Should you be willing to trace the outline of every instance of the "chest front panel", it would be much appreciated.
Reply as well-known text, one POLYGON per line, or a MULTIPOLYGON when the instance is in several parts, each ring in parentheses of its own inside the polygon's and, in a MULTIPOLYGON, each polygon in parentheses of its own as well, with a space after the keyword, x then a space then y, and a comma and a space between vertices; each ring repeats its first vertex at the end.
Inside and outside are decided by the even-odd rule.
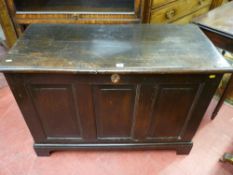
MULTIPOLYGON (((182 141, 190 120, 195 117, 194 113, 199 109, 195 106, 203 100, 201 95, 208 87, 206 75, 119 75, 119 82, 113 82, 110 75, 58 75, 34 74, 26 75, 8 74, 7 77, 16 98, 24 115, 26 122, 35 124, 37 129, 33 128, 31 130, 36 142, 65 142, 63 143, 72 142, 133 142, 159 142, 182 141)), ((218 76, 211 82, 217 85, 219 78, 218 76)))

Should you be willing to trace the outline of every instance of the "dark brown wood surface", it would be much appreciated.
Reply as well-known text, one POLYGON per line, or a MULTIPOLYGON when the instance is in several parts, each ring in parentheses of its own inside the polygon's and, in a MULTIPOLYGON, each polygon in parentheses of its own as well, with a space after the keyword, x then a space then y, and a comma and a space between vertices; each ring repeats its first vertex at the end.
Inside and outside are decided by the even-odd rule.
POLYGON ((233 70, 230 66, 222 57, 199 29, 192 25, 182 27, 169 25, 160 26, 146 25, 91 26, 57 25, 32 25, 20 39, 8 54, 7 58, 0 63, 0 69, 5 75, 12 91, 35 141, 34 147, 37 154, 41 156, 49 155, 50 151, 59 150, 84 149, 133 149, 171 149, 176 150, 178 154, 188 154, 192 147, 192 139, 198 127, 223 74, 233 70))
POLYGON ((29 27, 23 36, 9 53, 6 59, 0 61, 0 70, 6 72, 51 72, 94 73, 118 72, 149 73, 200 73, 229 72, 233 70, 218 52, 211 43, 197 27, 193 25, 178 26, 174 25, 115 25, 111 26, 101 25, 58 25, 34 24, 29 27))
POLYGON ((35 149, 38 155, 49 155, 50 152, 55 150, 84 149, 96 149, 100 148, 111 149, 144 148, 171 149, 175 150, 180 154, 187 154, 191 150, 192 144, 192 138, 215 91, 221 78, 221 74, 216 74, 214 78, 210 78, 208 74, 184 75, 120 75, 121 80, 117 83, 112 82, 111 78, 111 74, 99 75, 81 74, 83 75, 67 74, 5 73, 6 77, 25 119, 35 141, 35 149))

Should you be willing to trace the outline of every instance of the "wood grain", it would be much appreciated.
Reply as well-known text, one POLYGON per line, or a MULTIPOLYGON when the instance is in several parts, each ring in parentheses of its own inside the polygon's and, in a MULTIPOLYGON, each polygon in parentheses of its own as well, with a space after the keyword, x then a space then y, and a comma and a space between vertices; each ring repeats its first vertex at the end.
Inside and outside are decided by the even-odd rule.
POLYGON ((19 24, 44 23, 60 23, 85 24, 114 24, 137 23, 142 22, 144 13, 144 3, 139 0, 115 1, 110 2, 106 0, 102 0, 86 1, 80 0, 65 2, 67 1, 60 1, 56 2, 52 1, 35 1, 33 3, 26 0, 24 1, 18 1, 14 4, 10 3, 11 5, 12 12, 14 15, 15 21, 19 24))
POLYGON ((27 72, 52 72, 95 73, 112 73, 116 72, 123 73, 188 73, 208 73, 232 71, 232 67, 227 62, 218 52, 211 43, 197 27, 193 25, 181 26, 175 26, 165 25, 161 26, 151 25, 113 25, 109 26, 105 25, 58 25, 36 24, 30 26, 22 38, 18 41, 16 46, 10 51, 5 60, 1 60, 0 65, 0 70, 10 72, 14 71, 27 72))
POLYGON ((111 81, 111 75, 71 74, 67 74, 9 73, 5 73, 6 77, 29 128, 35 140, 35 149, 38 155, 48 156, 50 152, 55 150, 86 149, 156 149, 176 149, 178 154, 187 154, 191 150, 192 144, 191 140, 210 101, 212 96, 216 89, 221 78, 221 74, 216 75, 215 79, 209 79, 208 75, 203 74, 193 75, 195 74, 175 75, 166 74, 162 75, 147 75, 143 74, 137 75, 121 75, 121 81, 116 84, 111 81))

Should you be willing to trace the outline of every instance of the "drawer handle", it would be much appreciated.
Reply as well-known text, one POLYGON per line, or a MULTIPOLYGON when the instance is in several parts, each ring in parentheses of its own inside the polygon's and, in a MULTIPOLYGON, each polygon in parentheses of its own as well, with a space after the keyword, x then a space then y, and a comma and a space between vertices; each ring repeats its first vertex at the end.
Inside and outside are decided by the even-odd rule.
POLYGON ((204 1, 205 0, 199 0, 198 3, 199 5, 203 5, 204 1))
POLYGON ((120 76, 117 74, 113 74, 111 77, 112 84, 113 82, 114 84, 119 82, 120 80, 120 76))
POLYGON ((72 14, 71 17, 76 20, 78 20, 80 18, 80 14, 72 14))
POLYGON ((170 19, 174 17, 176 13, 175 9, 174 9, 167 11, 165 15, 167 19, 170 19))

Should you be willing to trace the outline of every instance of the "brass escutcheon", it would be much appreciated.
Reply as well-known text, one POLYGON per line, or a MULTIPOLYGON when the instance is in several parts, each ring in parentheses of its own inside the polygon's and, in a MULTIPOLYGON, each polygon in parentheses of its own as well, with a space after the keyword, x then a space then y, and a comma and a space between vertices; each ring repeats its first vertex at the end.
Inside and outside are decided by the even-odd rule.
POLYGON ((111 79, 112 83, 118 83, 120 80, 120 76, 117 74, 113 74, 112 76, 111 74, 111 79))

